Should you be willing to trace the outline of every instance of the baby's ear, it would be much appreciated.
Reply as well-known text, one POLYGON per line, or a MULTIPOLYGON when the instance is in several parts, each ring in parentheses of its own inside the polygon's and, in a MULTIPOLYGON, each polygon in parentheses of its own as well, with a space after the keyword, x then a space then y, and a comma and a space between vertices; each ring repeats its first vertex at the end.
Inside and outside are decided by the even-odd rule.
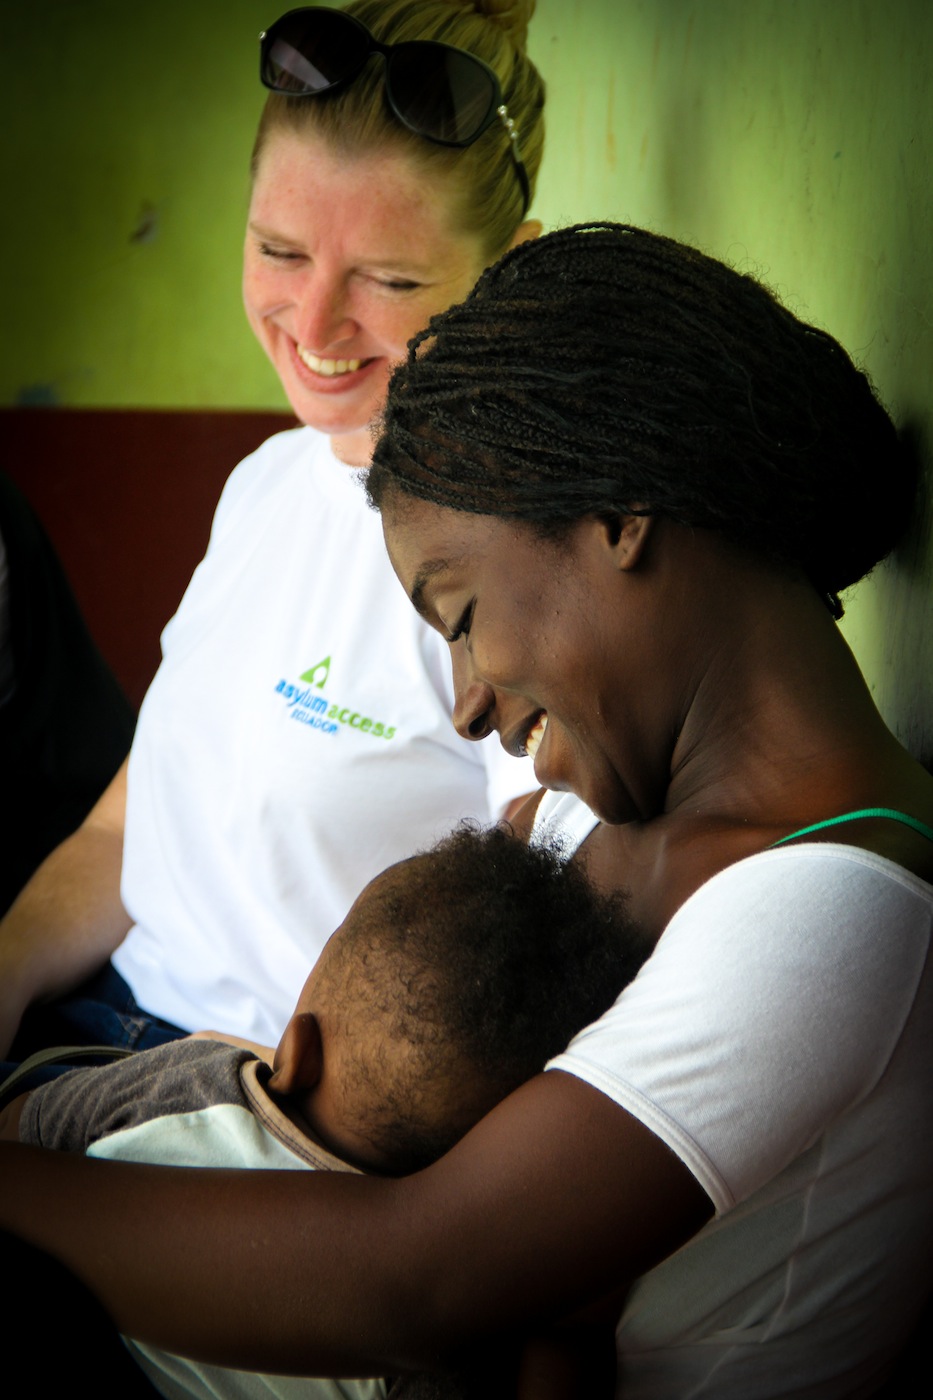
POLYGON ((275 1054, 273 1074, 270 1079, 268 1087, 275 1092, 289 1095, 313 1090, 320 1081, 323 1064, 323 1050, 321 1033, 316 1016, 311 1012, 295 1014, 289 1022, 275 1054))

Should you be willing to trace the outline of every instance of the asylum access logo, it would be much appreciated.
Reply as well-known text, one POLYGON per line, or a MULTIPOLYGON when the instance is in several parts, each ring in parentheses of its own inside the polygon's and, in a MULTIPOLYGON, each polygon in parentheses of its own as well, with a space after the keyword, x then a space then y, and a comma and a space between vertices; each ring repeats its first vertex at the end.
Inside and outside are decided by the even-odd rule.
POLYGON ((323 693, 329 682, 332 658, 328 656, 304 672, 296 684, 280 679, 274 691, 281 696, 287 707, 289 718, 325 735, 338 736, 342 727, 355 730, 376 739, 390 741, 396 736, 396 728, 365 714, 351 705, 331 700, 323 693))

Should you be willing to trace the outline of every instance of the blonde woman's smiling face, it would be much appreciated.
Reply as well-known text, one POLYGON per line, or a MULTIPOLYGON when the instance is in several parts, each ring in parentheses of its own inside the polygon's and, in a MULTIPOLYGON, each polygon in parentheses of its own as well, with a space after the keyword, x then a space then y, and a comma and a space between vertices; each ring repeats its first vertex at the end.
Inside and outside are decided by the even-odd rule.
POLYGON ((243 296, 249 324, 275 367, 297 418, 331 436, 338 456, 355 465, 367 465, 373 448, 370 426, 382 411, 392 366, 405 355, 407 343, 435 314, 467 296, 483 267, 479 240, 453 227, 453 195, 449 183, 433 180, 399 153, 338 155, 323 141, 280 130, 271 134, 262 153, 251 200, 244 255, 243 296))

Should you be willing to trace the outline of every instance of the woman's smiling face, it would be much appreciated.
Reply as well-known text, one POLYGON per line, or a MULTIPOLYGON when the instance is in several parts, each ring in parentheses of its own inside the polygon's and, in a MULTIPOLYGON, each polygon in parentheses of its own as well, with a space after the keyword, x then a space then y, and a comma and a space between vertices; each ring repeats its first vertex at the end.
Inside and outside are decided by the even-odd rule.
POLYGON ((620 647, 618 542, 609 526, 592 517, 579 521, 559 540, 544 539, 529 526, 494 517, 472 515, 394 495, 382 505, 386 544, 396 572, 418 612, 450 642, 456 698, 453 722, 462 736, 479 740, 494 730, 509 753, 533 755, 537 780, 545 787, 576 792, 604 821, 621 822, 645 815, 639 797, 641 774, 632 766, 625 701, 621 689, 620 647))
POLYGON ((371 452, 370 425, 382 409, 391 368, 405 353, 407 342, 436 313, 466 296, 483 267, 479 239, 454 228, 452 187, 438 178, 432 181, 408 159, 391 151, 350 157, 338 155, 323 141, 279 130, 268 137, 254 182, 244 254, 243 295, 249 322, 277 371, 297 418, 334 437, 337 453, 353 464, 367 465, 371 452))

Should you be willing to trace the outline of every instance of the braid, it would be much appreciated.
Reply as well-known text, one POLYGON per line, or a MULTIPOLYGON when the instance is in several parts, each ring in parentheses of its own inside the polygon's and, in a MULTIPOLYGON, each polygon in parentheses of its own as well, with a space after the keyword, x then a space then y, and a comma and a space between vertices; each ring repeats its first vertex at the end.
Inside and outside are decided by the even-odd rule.
POLYGON ((587 514, 638 511, 713 530, 757 554, 801 566, 822 591, 834 592, 859 578, 896 543, 911 508, 914 478, 890 420, 837 341, 794 317, 756 280, 673 240, 623 225, 597 224, 572 227, 519 246, 486 272, 465 302, 433 320, 394 375, 369 489, 375 504, 389 483, 407 493, 453 509, 520 519, 552 532, 587 514))

